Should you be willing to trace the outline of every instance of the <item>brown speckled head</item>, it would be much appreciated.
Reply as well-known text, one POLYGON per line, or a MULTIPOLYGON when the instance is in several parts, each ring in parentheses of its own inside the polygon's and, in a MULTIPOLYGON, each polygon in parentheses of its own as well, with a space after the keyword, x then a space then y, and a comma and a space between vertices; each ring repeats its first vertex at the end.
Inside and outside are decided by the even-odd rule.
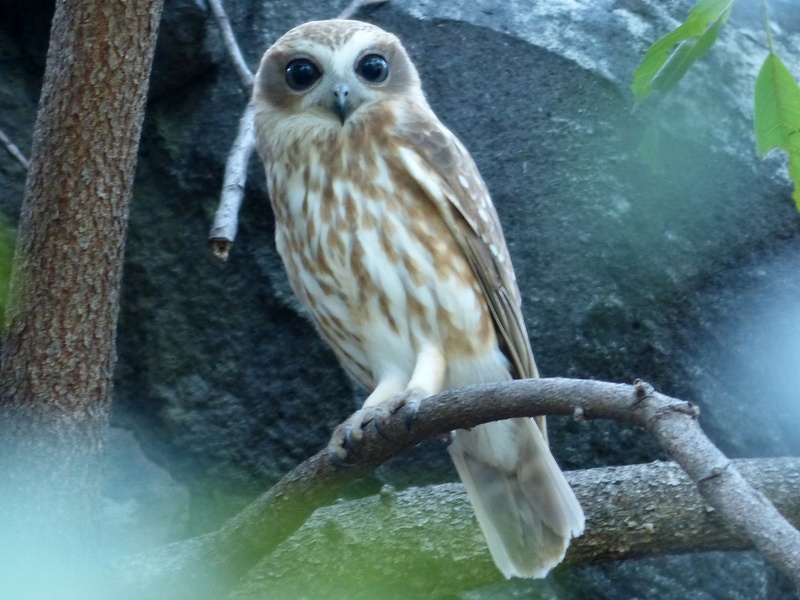
POLYGON ((289 114, 312 111, 343 122, 364 105, 416 90, 422 96, 418 73, 397 37, 371 24, 356 21, 330 20, 309 22, 292 29, 278 40, 264 55, 255 81, 254 96, 278 110, 289 114), (299 75, 293 69, 300 71, 299 75))

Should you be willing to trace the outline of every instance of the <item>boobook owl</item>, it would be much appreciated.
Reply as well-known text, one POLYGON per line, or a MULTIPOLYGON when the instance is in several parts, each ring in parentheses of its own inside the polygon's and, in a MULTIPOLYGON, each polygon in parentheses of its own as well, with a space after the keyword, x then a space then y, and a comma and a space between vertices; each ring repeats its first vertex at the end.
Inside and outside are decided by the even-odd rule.
MULTIPOLYGON (((470 384, 538 376, 521 311, 520 294, 498 217, 486 186, 466 148, 434 115, 423 93, 418 73, 397 37, 368 23, 345 20, 308 22, 287 32, 265 53, 255 80, 253 97, 258 152, 264 164, 274 218, 276 244, 293 290, 347 372, 370 392, 365 408, 390 403, 402 393, 423 397, 470 384)), ((454 432, 449 452, 469 497, 495 563, 505 576, 541 577, 562 560, 571 538, 582 533, 585 515, 550 452, 542 419, 518 418, 454 432)))

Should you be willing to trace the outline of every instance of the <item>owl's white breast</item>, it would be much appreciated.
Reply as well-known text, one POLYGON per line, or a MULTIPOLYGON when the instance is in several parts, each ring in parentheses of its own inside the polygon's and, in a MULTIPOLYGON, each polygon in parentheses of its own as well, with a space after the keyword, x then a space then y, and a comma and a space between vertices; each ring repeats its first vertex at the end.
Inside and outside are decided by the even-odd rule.
POLYGON ((319 329, 350 373, 370 390, 384 377, 410 378, 420 349, 428 343, 442 349, 447 359, 446 387, 456 387, 470 383, 508 378, 507 362, 498 348, 487 307, 470 267, 434 206, 403 172, 399 158, 382 148, 370 153, 357 152, 345 135, 323 137, 301 145, 303 152, 287 150, 274 155, 267 165, 267 177, 276 219, 276 242, 294 290, 313 317, 319 329))

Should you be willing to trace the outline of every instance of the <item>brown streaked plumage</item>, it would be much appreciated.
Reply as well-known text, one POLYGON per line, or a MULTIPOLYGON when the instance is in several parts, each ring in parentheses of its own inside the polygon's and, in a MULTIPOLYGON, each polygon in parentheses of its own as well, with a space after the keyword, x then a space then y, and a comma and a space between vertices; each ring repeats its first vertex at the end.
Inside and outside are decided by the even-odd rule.
MULTIPOLYGON (((520 296, 499 220, 483 180, 466 149, 435 116, 424 97, 416 70, 396 37, 367 23, 336 20, 306 23, 288 32, 264 55, 254 86, 257 144, 265 169, 276 225, 276 242, 293 289, 346 370, 371 393, 364 407, 390 402, 400 391, 422 396, 474 383, 538 376, 521 312, 520 296)), ((495 563, 505 576, 542 577, 562 559, 571 538, 583 532, 583 512, 547 447, 544 420, 513 419, 455 432, 449 451, 466 488, 495 563)))

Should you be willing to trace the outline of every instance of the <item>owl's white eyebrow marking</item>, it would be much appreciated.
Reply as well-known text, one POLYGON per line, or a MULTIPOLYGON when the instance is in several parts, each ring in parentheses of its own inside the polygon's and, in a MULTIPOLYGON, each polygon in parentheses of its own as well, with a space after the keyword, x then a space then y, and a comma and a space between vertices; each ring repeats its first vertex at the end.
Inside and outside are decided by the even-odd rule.
POLYGON ((357 31, 341 46, 334 48, 326 47, 325 55, 330 55, 330 67, 333 72, 342 75, 349 74, 353 69, 356 60, 362 52, 374 45, 375 41, 374 33, 369 31, 357 31))
MULTIPOLYGON (((326 58, 333 54, 334 50, 330 46, 311 40, 306 39, 296 41, 291 45, 294 54, 307 56, 316 60, 320 61, 323 57, 326 58)), ((318 65, 323 67, 326 65, 318 65)))

